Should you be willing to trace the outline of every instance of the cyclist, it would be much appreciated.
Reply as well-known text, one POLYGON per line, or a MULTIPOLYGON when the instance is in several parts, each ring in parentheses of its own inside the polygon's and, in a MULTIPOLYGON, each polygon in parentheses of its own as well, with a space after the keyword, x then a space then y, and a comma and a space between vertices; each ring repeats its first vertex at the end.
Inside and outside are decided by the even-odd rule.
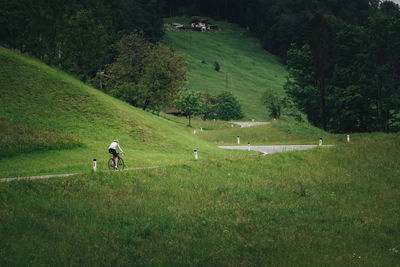
POLYGON ((118 169, 118 160, 119 158, 116 149, 117 148, 122 152, 120 153, 125 154, 124 152, 119 145, 118 139, 116 139, 110 144, 108 152, 113 155, 113 157, 115 165, 115 169, 118 169))

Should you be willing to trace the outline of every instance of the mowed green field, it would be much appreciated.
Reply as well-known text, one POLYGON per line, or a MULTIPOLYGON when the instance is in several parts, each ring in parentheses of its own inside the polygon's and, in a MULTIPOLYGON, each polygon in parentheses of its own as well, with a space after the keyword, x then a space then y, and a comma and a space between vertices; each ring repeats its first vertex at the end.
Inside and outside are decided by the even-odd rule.
POLYGON ((219 30, 206 32, 184 31, 174 29, 169 23, 177 22, 188 26, 190 21, 189 17, 178 17, 165 19, 166 27, 165 37, 161 41, 172 47, 177 51, 184 54, 187 61, 188 71, 188 83, 187 87, 195 90, 206 91, 215 95, 223 91, 231 91, 239 100, 243 108, 245 115, 245 119, 254 119, 264 121, 268 120, 268 113, 261 100, 262 93, 267 89, 271 89, 283 94, 283 86, 286 80, 287 74, 286 70, 277 57, 273 56, 262 48, 257 40, 251 36, 251 34, 235 25, 226 23, 219 21, 211 21, 219 26, 219 30), (214 62, 218 62, 221 68, 218 73, 215 69, 214 62))
POLYGON ((187 127, 187 119, 163 115, 159 117, 132 107, 83 84, 69 76, 37 61, 0 48, 0 140, 0 178, 7 177, 72 172, 81 172, 77 176, 39 180, 23 180, 0 183, 0 266, 66 266, 196 265, 295 266, 347 265, 362 266, 399 266, 400 256, 400 134, 351 134, 351 142, 347 144, 345 136, 329 134, 308 125, 274 120, 268 125, 250 128, 231 127, 228 122, 193 120, 193 128, 187 127), (262 155, 256 152, 219 150, 216 145, 235 144, 237 134, 243 141, 261 145, 278 144, 317 144, 319 137, 335 147, 320 147, 312 150, 262 155), (129 167, 158 166, 158 168, 114 172, 105 170, 108 145, 117 136, 127 154, 125 160, 129 167), (98 171, 91 172, 91 160, 98 158, 98 171), (193 149, 199 149, 199 161, 193 159, 193 149))

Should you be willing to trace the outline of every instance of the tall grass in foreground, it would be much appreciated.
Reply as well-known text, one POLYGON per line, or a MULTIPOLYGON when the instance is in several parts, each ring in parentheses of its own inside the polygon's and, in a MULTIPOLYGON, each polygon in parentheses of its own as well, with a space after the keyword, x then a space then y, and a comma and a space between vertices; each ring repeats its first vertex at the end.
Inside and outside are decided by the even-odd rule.
POLYGON ((34 181, 20 181, 0 184, 0 265, 87 265, 91 266, 106 265, 260 265, 319 266, 323 265, 396 266, 400 261, 400 139, 399 135, 377 135, 358 137, 355 143, 308 151, 290 152, 266 156, 239 156, 221 160, 204 160, 160 169, 118 173, 100 172, 71 178, 34 181))

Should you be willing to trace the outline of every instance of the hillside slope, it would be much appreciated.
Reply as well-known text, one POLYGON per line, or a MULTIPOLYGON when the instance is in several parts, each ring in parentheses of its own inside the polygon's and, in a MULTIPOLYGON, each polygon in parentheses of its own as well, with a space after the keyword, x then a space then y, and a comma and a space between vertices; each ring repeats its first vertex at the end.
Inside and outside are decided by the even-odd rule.
POLYGON ((177 22, 188 26, 191 18, 185 17, 178 17, 165 19, 165 27, 166 31, 165 36, 162 41, 185 55, 188 67, 188 87, 197 90, 205 90, 215 95, 223 91, 232 91, 234 95, 238 97, 243 107, 244 112, 247 119, 267 120, 268 116, 266 109, 262 104, 260 100, 262 93, 267 89, 271 89, 283 94, 283 86, 286 79, 287 73, 284 67, 277 58, 264 50, 256 39, 252 37, 250 33, 234 25, 218 21, 211 21, 219 26, 219 30, 207 32, 184 31, 173 28, 169 23, 177 22), (221 68, 219 72, 215 70, 214 62, 218 62, 221 68))
POLYGON ((212 152, 214 156, 222 152, 206 142, 199 140, 185 124, 178 124, 135 108, 86 85, 66 74, 45 65, 36 60, 18 54, 0 47, 0 108, 0 137, 1 141, 0 146, 0 177, 19 175, 30 175, 47 173, 88 170, 94 157, 98 160, 100 168, 104 167, 109 156, 106 151, 113 138, 119 138, 122 147, 127 153, 125 160, 130 167, 172 163, 180 160, 193 159, 193 149, 200 149, 203 155, 212 152))

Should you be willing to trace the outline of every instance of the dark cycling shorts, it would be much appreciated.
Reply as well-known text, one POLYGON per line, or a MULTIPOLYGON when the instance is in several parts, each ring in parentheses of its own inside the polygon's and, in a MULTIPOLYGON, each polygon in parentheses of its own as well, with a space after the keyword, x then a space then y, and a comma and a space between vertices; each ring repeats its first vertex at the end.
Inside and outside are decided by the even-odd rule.
POLYGON ((118 156, 117 153, 118 152, 114 149, 110 148, 109 151, 109 153, 116 157, 118 156))

